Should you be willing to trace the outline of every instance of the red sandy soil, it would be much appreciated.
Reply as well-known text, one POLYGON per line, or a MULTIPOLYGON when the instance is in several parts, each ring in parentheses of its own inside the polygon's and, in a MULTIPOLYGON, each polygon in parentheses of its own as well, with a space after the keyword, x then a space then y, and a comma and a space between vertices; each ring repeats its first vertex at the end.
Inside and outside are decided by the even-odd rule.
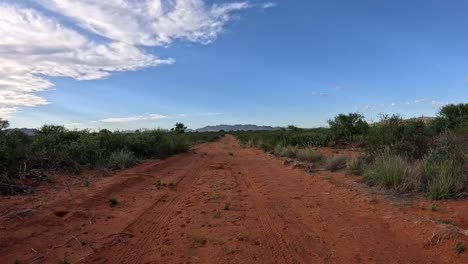
POLYGON ((285 166, 282 160, 255 149, 241 149, 233 136, 227 136, 220 141, 199 145, 188 152, 162 160, 149 160, 133 168, 102 177, 94 173, 89 187, 81 187, 77 176, 57 175, 54 183, 42 185, 31 195, 0 198, 0 263, 56 263, 66 257, 72 263, 316 263, 468 263, 468 253, 457 254, 454 249, 456 242, 461 241, 468 245, 468 237, 451 232, 452 227, 438 223, 435 219, 444 218, 463 228, 468 228, 468 201, 447 201, 438 203, 438 212, 430 211, 431 202, 421 198, 414 201, 397 202, 356 182, 357 178, 324 171, 311 173, 285 166), (159 191, 154 184, 158 178, 164 183, 175 182, 175 188, 162 187, 159 191), (115 197, 119 203, 116 207, 109 207, 109 197, 115 197), (224 210, 227 203, 230 210, 224 210))

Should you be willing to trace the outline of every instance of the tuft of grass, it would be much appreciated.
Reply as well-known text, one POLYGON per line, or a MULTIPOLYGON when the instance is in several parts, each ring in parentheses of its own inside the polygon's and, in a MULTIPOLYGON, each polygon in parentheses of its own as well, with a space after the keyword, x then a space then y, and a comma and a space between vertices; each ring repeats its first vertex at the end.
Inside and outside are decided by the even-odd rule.
POLYGON ((44 181, 47 183, 54 183, 55 181, 54 177, 50 176, 52 175, 46 174, 44 178, 44 181))
POLYGON ((317 153, 315 148, 311 147, 310 147, 303 149, 299 149, 297 152, 297 159, 298 159, 305 162, 316 162, 320 161, 324 159, 324 156, 321 154, 317 153))
POLYGON ((190 239, 195 246, 199 246, 207 244, 206 243, 206 239, 201 236, 193 234, 191 236, 190 234, 190 239))
POLYGON ((114 207, 119 204, 119 202, 116 198, 112 197, 108 200, 108 202, 110 207, 114 207))
POLYGON ((428 194, 432 199, 437 200, 447 198, 453 195, 454 190, 457 183, 458 173, 462 173, 454 167, 457 166, 449 161, 442 161, 435 163, 426 165, 426 169, 431 177, 428 187, 428 194))
POLYGON ((81 178, 80 182, 80 186, 83 187, 89 187, 90 185, 90 181, 86 178, 81 178))
POLYGON ((176 186, 175 185, 173 182, 170 182, 168 185, 169 188, 172 189, 176 186))
POLYGON ((351 175, 360 176, 364 174, 365 170, 365 165, 364 158, 360 156, 348 160, 346 166, 346 172, 351 175))
POLYGON ((134 153, 126 150, 122 150, 118 151, 115 151, 111 153, 108 159, 108 168, 113 169, 124 169, 134 165, 138 163, 139 161, 140 160, 135 157, 134 153))
POLYGON ((230 202, 226 202, 224 205, 223 211, 224 210, 226 211, 230 210, 230 202))
POLYGON ((230 255, 234 254, 239 251, 239 249, 235 249, 228 247, 224 247, 223 250, 224 251, 226 255, 230 255))
POLYGON ((402 185, 404 180, 408 175, 409 169, 409 165, 407 161, 403 158, 397 155, 393 154, 386 150, 378 156, 365 175, 365 179, 370 182, 389 189, 398 190, 402 185))
POLYGON ((213 218, 217 219, 221 218, 221 214, 218 210, 213 216, 213 218))
POLYGON ((282 157, 287 157, 293 159, 297 157, 297 148, 296 148, 292 146, 285 146, 281 144, 277 144, 273 152, 276 155, 282 157))
POLYGON ((218 243, 215 239, 211 238, 209 240, 210 245, 217 245, 218 243))
POLYGON ((337 171, 345 168, 347 164, 348 159, 346 156, 340 155, 332 158, 327 162, 326 169, 332 171, 337 171))
POLYGON ((228 153, 229 156, 233 156, 234 154, 231 152, 228 153))
POLYGON ((435 211, 434 212, 438 210, 437 204, 433 203, 431 205, 431 211, 435 211))
POLYGON ((465 250, 465 246, 463 242, 457 242, 455 248, 456 252, 459 254, 463 253, 465 250))

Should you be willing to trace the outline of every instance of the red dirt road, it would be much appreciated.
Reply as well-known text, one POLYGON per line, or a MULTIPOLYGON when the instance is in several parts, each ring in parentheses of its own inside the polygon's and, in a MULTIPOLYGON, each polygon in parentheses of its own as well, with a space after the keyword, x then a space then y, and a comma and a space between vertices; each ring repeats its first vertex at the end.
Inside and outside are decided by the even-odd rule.
POLYGON ((165 263, 419 263, 468 263, 468 253, 457 254, 454 249, 456 241, 467 241, 464 236, 440 240, 440 243, 427 243, 443 226, 431 220, 430 210, 422 212, 410 207, 406 210, 390 204, 380 196, 367 193, 364 187, 341 175, 324 172, 311 173, 285 166, 282 161, 255 149, 241 149, 233 136, 227 136, 220 141, 201 145, 186 153, 161 161, 148 161, 138 166, 92 182, 89 187, 80 187, 78 182, 72 182, 71 186, 58 182, 44 186, 34 194, 21 197, 0 197, 0 263, 56 263, 66 257, 72 263, 165 263), (175 182, 175 188, 163 187, 158 190, 154 184, 158 178, 163 183, 175 182), (119 204, 113 208, 108 205, 109 197, 117 198, 119 204))

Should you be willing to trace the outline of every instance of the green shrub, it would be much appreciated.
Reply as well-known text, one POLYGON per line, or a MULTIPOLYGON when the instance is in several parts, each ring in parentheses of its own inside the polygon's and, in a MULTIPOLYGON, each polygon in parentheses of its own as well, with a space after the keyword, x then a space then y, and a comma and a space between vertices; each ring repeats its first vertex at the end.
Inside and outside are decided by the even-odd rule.
POLYGON ((453 134, 449 133, 443 133, 438 140, 438 144, 424 157, 424 171, 426 176, 427 186, 427 191, 430 197, 434 199, 441 199, 451 197, 463 192, 465 190, 467 183, 467 156, 459 143, 453 134))
POLYGON ((467 122, 468 120, 468 104, 464 103, 460 103, 462 104, 452 104, 446 105, 441 108, 439 112, 439 116, 445 120, 446 120, 447 126, 449 129, 453 129, 458 127, 463 123, 467 122))
POLYGON ((76 131, 70 131, 61 126, 44 125, 33 137, 18 131, 5 133, 0 130, 0 182, 13 181, 20 176, 27 176, 34 175, 29 171, 38 169, 45 170, 67 170, 78 174, 83 169, 87 169, 111 167, 116 169, 123 168, 133 165, 139 160, 134 157, 149 158, 164 158, 177 153, 183 152, 189 149, 191 144, 216 140, 223 136, 223 133, 172 133, 162 130, 148 130, 131 133, 111 132, 105 129, 98 132, 92 132, 88 130, 76 131))
POLYGON ((366 133, 369 127, 368 123, 364 120, 364 116, 358 113, 351 113, 346 115, 344 114, 340 114, 334 117, 334 119, 328 121, 330 127, 330 131, 336 143, 341 144, 348 144, 353 143, 353 137, 357 135, 362 135, 366 133))
POLYGON ((332 158, 327 162, 326 169, 331 171, 335 171, 343 169, 347 166, 348 157, 340 155, 332 158))
POLYGON ((412 119, 414 120, 404 120, 400 115, 393 115, 391 116, 383 115, 378 123, 374 124, 369 131, 367 138, 367 149, 375 155, 386 149, 395 154, 415 159, 423 157, 428 149, 427 139, 428 140, 425 124, 422 120, 412 119))

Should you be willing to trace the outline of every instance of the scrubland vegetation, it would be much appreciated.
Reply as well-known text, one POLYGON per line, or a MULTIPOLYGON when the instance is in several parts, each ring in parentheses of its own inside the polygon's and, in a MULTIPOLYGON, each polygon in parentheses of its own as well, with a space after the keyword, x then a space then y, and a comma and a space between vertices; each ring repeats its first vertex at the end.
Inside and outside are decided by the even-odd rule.
POLYGON ((330 128, 302 129, 293 126, 277 131, 252 131, 235 133, 244 147, 254 146, 282 157, 286 157, 314 163, 320 162, 329 170, 336 170, 343 169, 349 174, 362 176, 365 182, 398 192, 416 192, 423 193, 434 199, 457 198, 468 194, 468 104, 451 104, 441 108, 436 118, 422 118, 404 119, 398 115, 382 115, 379 121, 371 124, 366 121, 364 116, 357 113, 341 114, 328 121, 330 128), (322 155, 317 153, 316 148, 324 146, 339 148, 352 148, 363 150, 359 157, 347 158, 340 155, 327 159, 322 155))
POLYGON ((173 131, 157 130, 137 131, 133 133, 113 132, 106 130, 94 132, 88 130, 76 131, 67 130, 62 126, 55 126, 45 125, 32 137, 18 131, 4 131, 8 124, 5 120, 0 120, 1 125, 0 134, 0 183, 5 184, 13 182, 18 179, 42 180, 45 171, 52 171, 63 170, 79 174, 82 169, 122 169, 134 165, 143 159, 152 158, 164 158, 177 153, 187 151, 191 145, 203 142, 212 141, 221 137, 223 133, 184 133, 185 126, 179 123, 173 131))

